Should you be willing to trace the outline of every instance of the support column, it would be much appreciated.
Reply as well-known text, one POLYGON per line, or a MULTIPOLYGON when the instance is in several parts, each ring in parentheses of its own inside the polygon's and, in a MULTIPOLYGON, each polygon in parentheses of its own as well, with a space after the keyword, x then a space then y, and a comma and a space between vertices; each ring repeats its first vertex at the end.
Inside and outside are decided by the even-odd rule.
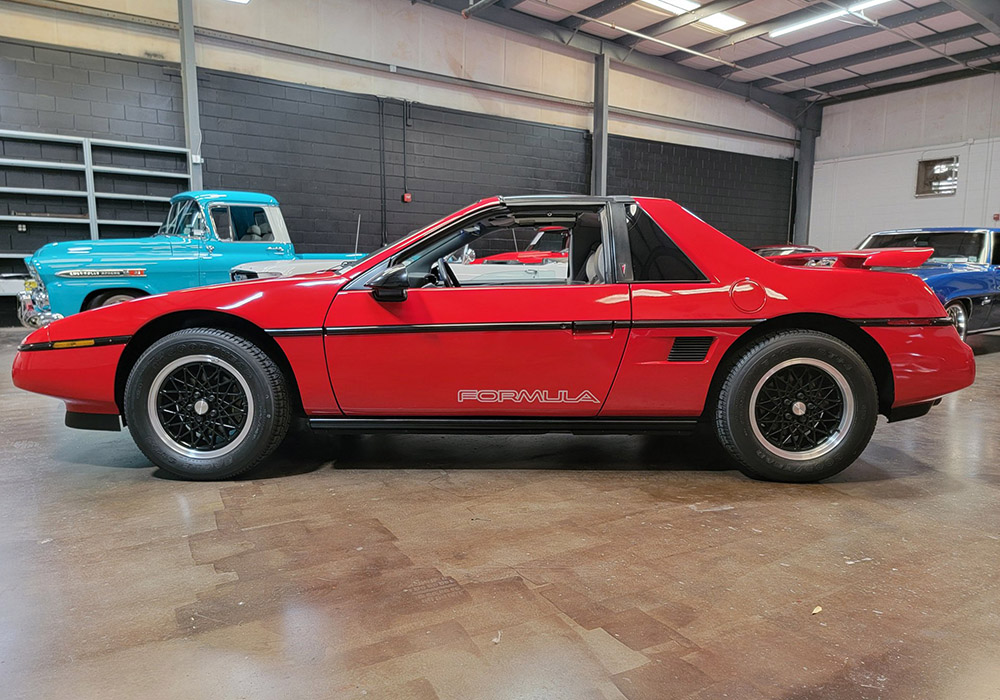
POLYGON ((201 147, 202 147, 202 134, 200 125, 194 27, 193 0, 178 0, 178 9, 184 120, 185 143, 190 152, 191 189, 198 190, 203 188, 201 147))
POLYGON ((815 159, 815 141, 821 130, 822 107, 814 106, 809 109, 799 129, 799 150, 796 183, 796 207, 792 238, 792 242, 796 244, 808 244, 815 159))
POLYGON ((592 136, 592 158, 591 195, 607 195, 608 141, 608 98, 610 63, 610 57, 606 54, 599 54, 595 56, 593 121, 592 136))

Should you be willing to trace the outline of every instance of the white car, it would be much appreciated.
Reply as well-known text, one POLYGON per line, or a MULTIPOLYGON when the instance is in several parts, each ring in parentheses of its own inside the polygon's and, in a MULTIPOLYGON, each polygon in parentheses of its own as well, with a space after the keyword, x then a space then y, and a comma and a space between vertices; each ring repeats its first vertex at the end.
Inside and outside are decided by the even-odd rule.
MULTIPOLYGON (((567 259, 550 259, 542 263, 493 265, 462 262, 450 262, 449 266, 462 284, 492 284, 537 283, 550 280, 554 283, 567 278, 567 259)), ((242 264, 231 268, 230 277, 232 281, 241 281, 299 275, 322 271, 333 270, 352 261, 334 261, 318 259, 303 259, 279 261, 261 261, 242 264)))
POLYGON ((251 262, 238 265, 230 269, 230 280, 235 281, 240 281, 278 277, 285 277, 335 269, 345 262, 327 259, 307 259, 292 260, 271 260, 251 262))

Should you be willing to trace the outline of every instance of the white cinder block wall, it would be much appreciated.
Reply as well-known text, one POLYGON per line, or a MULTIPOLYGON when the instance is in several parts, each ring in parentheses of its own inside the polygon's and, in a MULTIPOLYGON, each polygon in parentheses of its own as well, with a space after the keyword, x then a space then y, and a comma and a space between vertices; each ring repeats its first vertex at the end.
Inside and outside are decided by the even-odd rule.
POLYGON ((870 232, 893 228, 923 226, 1000 226, 992 217, 1000 211, 1000 74, 990 74, 831 106, 824 109, 822 129, 817 148, 809 242, 829 251, 854 247, 870 232), (915 197, 918 160, 959 156, 959 191, 952 196, 915 197))

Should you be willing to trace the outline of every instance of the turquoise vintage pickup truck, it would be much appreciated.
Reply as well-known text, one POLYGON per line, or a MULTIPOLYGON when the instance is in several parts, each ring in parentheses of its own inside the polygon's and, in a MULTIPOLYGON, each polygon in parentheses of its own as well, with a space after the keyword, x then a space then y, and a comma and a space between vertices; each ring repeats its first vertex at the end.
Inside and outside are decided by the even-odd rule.
POLYGON ((173 197, 166 219, 156 234, 148 238, 60 242, 47 244, 25 260, 30 276, 23 291, 18 293, 18 316, 23 325, 33 329, 75 313, 140 297, 179 289, 230 282, 230 268, 247 262, 310 259, 329 260, 332 268, 343 261, 361 258, 359 254, 330 254, 296 255, 276 199, 268 195, 248 192, 201 190, 181 193, 173 197))

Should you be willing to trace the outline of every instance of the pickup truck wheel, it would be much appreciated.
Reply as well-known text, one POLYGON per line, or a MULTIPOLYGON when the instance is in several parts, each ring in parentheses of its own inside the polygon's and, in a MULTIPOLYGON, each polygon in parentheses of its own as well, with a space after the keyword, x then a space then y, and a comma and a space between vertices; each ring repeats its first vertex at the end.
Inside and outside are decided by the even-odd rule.
POLYGON ((124 412, 129 428, 138 447, 155 465, 185 479, 204 480, 230 478, 253 467, 275 449, 287 431, 291 414, 287 387, 281 371, 269 356, 250 341, 232 333, 215 329, 196 328, 177 331, 156 342, 140 356, 126 383, 124 412))
POLYGON ((720 392, 715 417, 716 430, 721 443, 748 476, 784 482, 813 482, 835 475, 853 463, 868 444, 875 427, 878 410, 877 389, 870 370, 864 361, 850 346, 831 336, 813 331, 791 330, 768 335, 746 351, 731 369, 720 392))
POLYGON ((88 310, 112 305, 138 298, 143 295, 137 292, 119 291, 113 291, 95 295, 87 304, 84 310, 88 310))

